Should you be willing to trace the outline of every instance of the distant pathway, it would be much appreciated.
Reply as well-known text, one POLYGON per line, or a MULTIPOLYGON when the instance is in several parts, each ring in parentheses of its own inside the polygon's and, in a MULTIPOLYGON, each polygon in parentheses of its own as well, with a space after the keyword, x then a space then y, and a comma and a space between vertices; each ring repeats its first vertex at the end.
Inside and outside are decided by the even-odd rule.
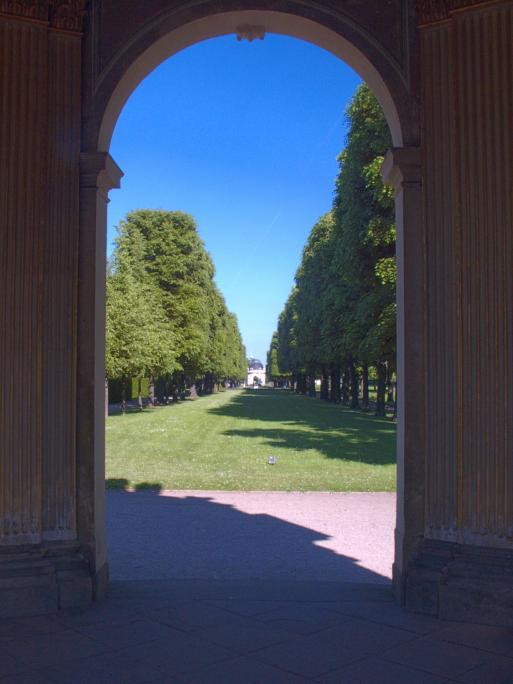
POLYGON ((156 493, 108 491, 107 496, 110 570, 112 579, 124 579, 309 580, 385 583, 390 580, 393 555, 393 533, 395 521, 395 493, 261 492, 229 492, 181 491, 156 493))

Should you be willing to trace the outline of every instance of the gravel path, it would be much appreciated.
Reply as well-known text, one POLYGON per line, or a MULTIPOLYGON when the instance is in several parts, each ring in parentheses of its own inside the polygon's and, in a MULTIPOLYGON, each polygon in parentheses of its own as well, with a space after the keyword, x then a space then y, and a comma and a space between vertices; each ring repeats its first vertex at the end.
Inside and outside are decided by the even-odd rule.
POLYGON ((112 579, 176 579, 336 581, 386 583, 390 580, 393 555, 393 533, 395 521, 395 493, 265 492, 218 492, 208 491, 128 492, 108 491, 107 496, 110 570, 112 579))

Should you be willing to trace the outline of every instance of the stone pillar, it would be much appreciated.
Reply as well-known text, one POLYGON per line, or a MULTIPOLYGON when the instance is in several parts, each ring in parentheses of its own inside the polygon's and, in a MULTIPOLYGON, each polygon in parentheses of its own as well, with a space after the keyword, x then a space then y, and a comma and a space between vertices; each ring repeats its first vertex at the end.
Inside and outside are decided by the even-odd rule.
POLYGON ((80 168, 80 228, 78 284, 78 369, 77 416, 78 506, 78 530, 80 542, 87 551, 93 574, 95 595, 99 596, 105 591, 108 580, 104 502, 105 498, 105 290, 106 268, 106 233, 108 190, 119 186, 122 173, 110 156, 104 152, 81 153, 80 168))
POLYGON ((388 152, 383 164, 382 173, 385 183, 393 187, 395 192, 396 223, 397 301, 397 413, 398 421, 397 444, 397 514, 395 536, 395 560, 393 569, 394 589, 399 600, 404 602, 404 589, 407 572, 420 544, 424 532, 425 462, 425 392, 426 385, 425 366, 425 248, 424 225, 422 218, 422 194, 420 152, 418 148, 393 148, 388 152))
POLYGON ((48 33, 48 123, 46 136, 48 143, 45 170, 47 181, 45 215, 45 236, 43 249, 42 342, 43 385, 42 390, 43 434, 43 540, 68 540, 77 538, 76 511, 76 402, 77 284, 79 185, 80 126, 81 116, 81 38, 80 33, 57 29, 52 25, 48 33))
POLYGON ((45 183, 47 119, 47 26, 36 17, 18 17, 5 15, 0 17, 0 63, 3 69, 0 84, 0 193, 0 379, 0 548, 39 543, 42 539, 43 418, 43 390, 42 325, 43 303, 41 287, 44 269, 43 259, 45 216, 45 183))
POLYGON ((419 3, 422 60, 423 176, 428 302, 427 310, 426 499, 425 541, 407 577, 406 602, 411 608, 448 618, 513 625, 513 579, 510 572, 513 559, 513 293, 512 274, 513 252, 513 1, 487 3, 453 0, 419 3))
POLYGON ((15 2, 0 0, 0 112, 0 363, 0 597, 0 616, 32 614, 91 602, 90 565, 82 550, 77 531, 76 470, 77 291, 79 207, 79 166, 81 115, 81 2, 15 2))

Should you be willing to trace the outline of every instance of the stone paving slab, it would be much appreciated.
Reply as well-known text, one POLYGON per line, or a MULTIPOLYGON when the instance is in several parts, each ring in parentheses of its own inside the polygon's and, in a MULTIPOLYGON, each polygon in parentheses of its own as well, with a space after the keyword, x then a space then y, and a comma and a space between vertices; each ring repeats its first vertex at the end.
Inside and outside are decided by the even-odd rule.
POLYGON ((242 581, 234 592, 231 582, 214 582, 206 599, 204 585, 194 580, 113 582, 110 597, 83 613, 3 621, 0 645, 0 684, 23 682, 65 683, 100 682, 218 682, 238 684, 249 682, 297 682, 302 681, 394 684, 403 682, 509 684, 513 683, 513 631, 467 624, 450 623, 402 612, 392 601, 390 592, 373 584, 348 586, 344 594, 358 593, 352 600, 340 601, 341 587, 336 583, 321 584, 320 600, 314 600, 317 583, 301 583, 304 597, 294 588, 280 600, 281 582, 275 587, 258 587, 255 598, 250 581, 246 582, 248 600, 242 601, 242 581), (383 593, 377 602, 376 589, 383 593))
MULTIPOLYGON (((490 656, 488 652, 452 642, 447 642, 430 635, 412 640, 393 649, 389 649, 383 652, 382 656, 387 660, 412 667, 422 664, 422 669, 440 677, 451 678, 455 679, 474 669, 490 662, 490 656)), ((513 679, 513 668, 511 674, 513 679)))
POLYGON ((357 683, 374 684, 445 684, 448 680, 444 677, 439 677, 419 669, 388 662, 373 656, 368 658, 364 658, 341 670, 337 670, 324 675, 317 681, 323 684, 353 684, 357 683))

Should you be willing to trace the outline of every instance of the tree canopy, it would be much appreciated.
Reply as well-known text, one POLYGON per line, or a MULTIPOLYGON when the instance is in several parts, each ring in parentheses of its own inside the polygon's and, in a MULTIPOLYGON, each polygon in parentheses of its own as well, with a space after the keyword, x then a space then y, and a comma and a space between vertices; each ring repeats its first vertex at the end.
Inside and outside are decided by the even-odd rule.
POLYGON ((212 391, 214 385, 224 380, 239 381, 245 377, 246 369, 245 351, 235 315, 229 312, 214 279, 215 271, 213 263, 198 233, 194 218, 183 212, 144 209, 129 213, 119 225, 116 245, 107 276, 107 336, 106 367, 107 377, 143 377, 160 378, 167 387, 166 392, 181 392, 186 384, 199 386, 206 391, 212 391))
POLYGON ((394 207, 392 191, 381 181, 380 168, 386 151, 391 145, 390 133, 378 102, 367 86, 363 85, 358 88, 347 109, 348 132, 345 147, 339 157, 339 171, 335 184, 332 210, 321 217, 312 229, 303 251, 292 291, 278 320, 278 328, 269 352, 277 358, 277 374, 290 373, 299 391, 306 391, 305 376, 321 376, 326 385, 323 398, 339 399, 340 381, 342 377, 342 394, 352 395, 354 404, 358 405, 358 372, 367 377, 369 367, 375 368, 378 375, 393 371, 395 363, 395 288, 396 284, 394 207), (326 390, 330 374, 331 394, 326 390))

